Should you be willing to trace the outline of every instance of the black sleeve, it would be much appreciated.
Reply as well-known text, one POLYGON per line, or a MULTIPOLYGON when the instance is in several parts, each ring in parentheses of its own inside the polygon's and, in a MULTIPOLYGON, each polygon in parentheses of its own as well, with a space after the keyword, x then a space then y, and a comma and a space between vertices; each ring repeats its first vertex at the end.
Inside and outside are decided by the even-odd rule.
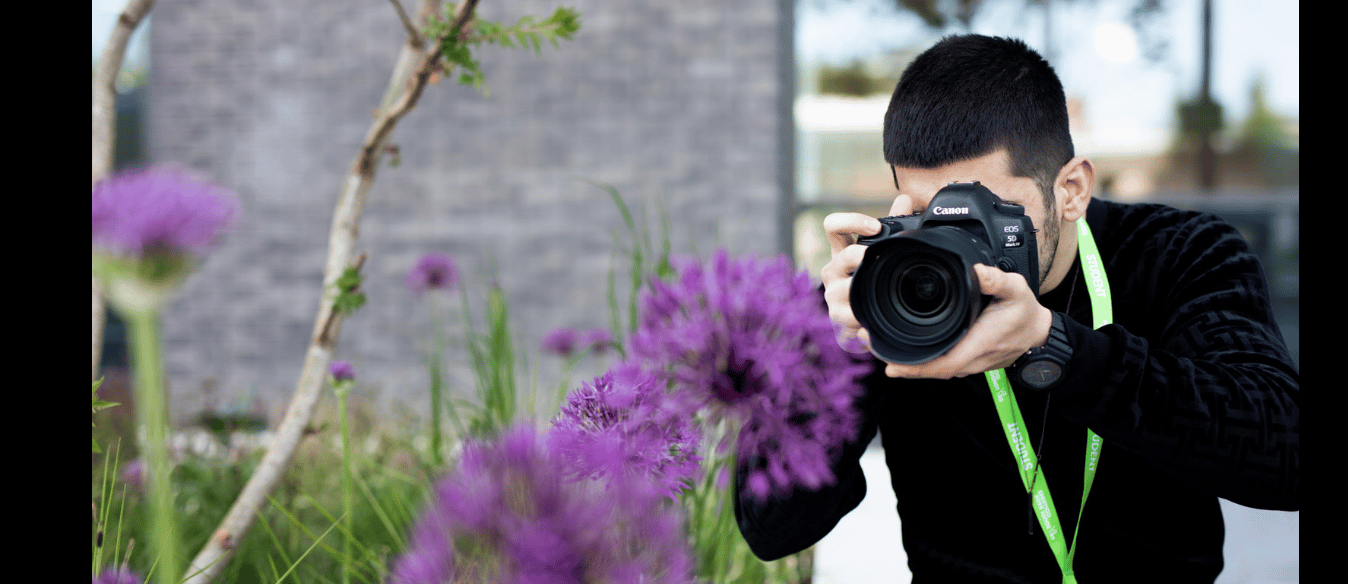
POLYGON ((1061 396, 1065 415, 1096 431, 1106 442, 1100 461, 1108 465, 1108 448, 1128 449, 1196 488, 1245 506, 1288 511, 1299 509, 1299 378, 1273 317, 1267 283, 1257 257, 1234 228, 1208 215, 1173 212, 1168 219, 1129 220, 1125 215, 1109 226, 1135 240, 1120 245, 1119 258, 1106 258, 1116 322, 1096 330, 1066 318, 1074 349, 1068 383, 1053 392, 1061 396))
POLYGON ((765 561, 772 561, 801 551, 815 544, 831 531, 846 514, 858 506, 865 496, 867 487, 859 461, 876 433, 884 394, 873 389, 876 378, 884 378, 882 365, 862 381, 867 391, 855 404, 862 421, 856 439, 845 444, 831 465, 836 481, 816 491, 809 491, 797 488, 789 496, 760 502, 745 487, 745 477, 758 461, 740 461, 735 474, 735 515, 740 532, 756 556, 765 561))

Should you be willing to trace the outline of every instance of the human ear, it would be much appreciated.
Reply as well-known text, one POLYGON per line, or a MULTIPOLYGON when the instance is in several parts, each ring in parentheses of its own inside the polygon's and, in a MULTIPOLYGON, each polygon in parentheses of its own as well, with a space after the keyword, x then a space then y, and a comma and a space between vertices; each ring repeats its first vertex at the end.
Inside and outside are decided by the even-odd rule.
POLYGON ((1086 156, 1076 156, 1070 160, 1061 168, 1054 184, 1054 191, 1057 199, 1060 216, 1063 221, 1073 222, 1083 216, 1091 197, 1095 176, 1095 170, 1093 164, 1086 156))

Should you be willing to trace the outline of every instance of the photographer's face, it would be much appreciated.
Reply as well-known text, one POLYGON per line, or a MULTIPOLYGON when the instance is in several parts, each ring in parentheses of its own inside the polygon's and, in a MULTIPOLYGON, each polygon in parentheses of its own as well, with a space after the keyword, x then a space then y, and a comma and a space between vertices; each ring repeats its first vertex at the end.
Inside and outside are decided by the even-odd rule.
POLYGON ((938 191, 952 182, 979 182, 1004 200, 1022 205, 1038 231, 1036 235, 1039 255, 1039 284, 1041 294, 1049 291, 1043 285, 1057 258, 1060 226, 1058 217, 1049 218, 1042 192, 1033 178, 1011 175, 1009 155, 1005 148, 986 155, 933 169, 894 166, 894 175, 899 194, 891 211, 891 215, 898 215, 923 212, 938 191), (910 200, 912 207, 905 212, 904 208, 910 200))

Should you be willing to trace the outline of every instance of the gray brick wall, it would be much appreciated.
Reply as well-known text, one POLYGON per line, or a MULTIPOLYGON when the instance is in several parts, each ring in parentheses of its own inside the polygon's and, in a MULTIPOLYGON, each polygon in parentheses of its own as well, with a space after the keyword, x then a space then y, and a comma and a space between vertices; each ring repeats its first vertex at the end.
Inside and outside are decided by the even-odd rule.
MULTIPOLYGON (((356 363, 362 392, 387 408, 402 401, 415 410, 425 403, 426 374, 420 358, 430 334, 427 305, 408 298, 402 277, 423 252, 435 250, 455 257, 479 315, 493 257, 540 387, 554 388, 560 363, 535 351, 542 334, 553 327, 607 325, 606 278, 614 259, 611 233, 623 230, 620 215, 605 193, 584 179, 611 183, 635 206, 667 209, 675 251, 708 251, 721 244, 737 252, 776 253, 783 170, 782 95, 790 95, 789 77, 780 74, 791 8, 780 0, 743 1, 576 0, 583 27, 575 39, 541 53, 489 47, 478 53, 491 90, 490 97, 450 82, 433 86, 392 136, 402 153, 401 166, 380 168, 361 227, 359 249, 370 254, 365 270, 369 304, 345 325, 337 355, 356 363)), ((176 419, 251 396, 272 420, 279 419, 296 382, 317 306, 329 226, 341 179, 368 127, 404 37, 394 10, 384 0, 179 1, 156 4, 152 18, 148 132, 151 160, 184 164, 238 191, 242 201, 241 224, 190 279, 165 316, 169 383, 176 419)), ((483 0, 479 14, 496 21, 549 13, 556 3, 530 0, 483 0)), ((471 382, 459 347, 449 352, 452 383, 465 391, 471 382)), ((605 363, 593 360, 572 375, 573 382, 600 372, 605 363)), ((457 339, 459 312, 454 298, 452 339, 457 339)))

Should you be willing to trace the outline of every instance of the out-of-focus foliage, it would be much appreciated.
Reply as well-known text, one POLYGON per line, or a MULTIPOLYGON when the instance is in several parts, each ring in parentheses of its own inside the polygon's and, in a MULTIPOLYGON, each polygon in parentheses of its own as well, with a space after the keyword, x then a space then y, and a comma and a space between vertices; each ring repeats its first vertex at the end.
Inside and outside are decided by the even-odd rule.
POLYGON ((485 95, 489 95, 489 88, 486 84, 480 62, 474 58, 469 47, 483 43, 499 44, 508 48, 532 48, 536 54, 541 52, 541 41, 546 40, 557 48, 559 39, 570 40, 580 27, 579 12, 568 7, 559 7, 547 18, 539 20, 530 15, 523 16, 515 24, 507 26, 500 23, 475 18, 470 23, 465 35, 444 35, 445 28, 452 25, 454 4, 447 4, 445 21, 433 16, 425 33, 431 38, 445 38, 439 49, 445 61, 445 74, 457 65, 461 68, 458 79, 459 83, 481 90, 485 95))
POLYGON ((862 61, 856 61, 844 67, 833 67, 825 65, 820 68, 818 89, 819 93, 862 97, 878 94, 889 94, 898 82, 898 71, 888 75, 878 75, 868 70, 862 61))

